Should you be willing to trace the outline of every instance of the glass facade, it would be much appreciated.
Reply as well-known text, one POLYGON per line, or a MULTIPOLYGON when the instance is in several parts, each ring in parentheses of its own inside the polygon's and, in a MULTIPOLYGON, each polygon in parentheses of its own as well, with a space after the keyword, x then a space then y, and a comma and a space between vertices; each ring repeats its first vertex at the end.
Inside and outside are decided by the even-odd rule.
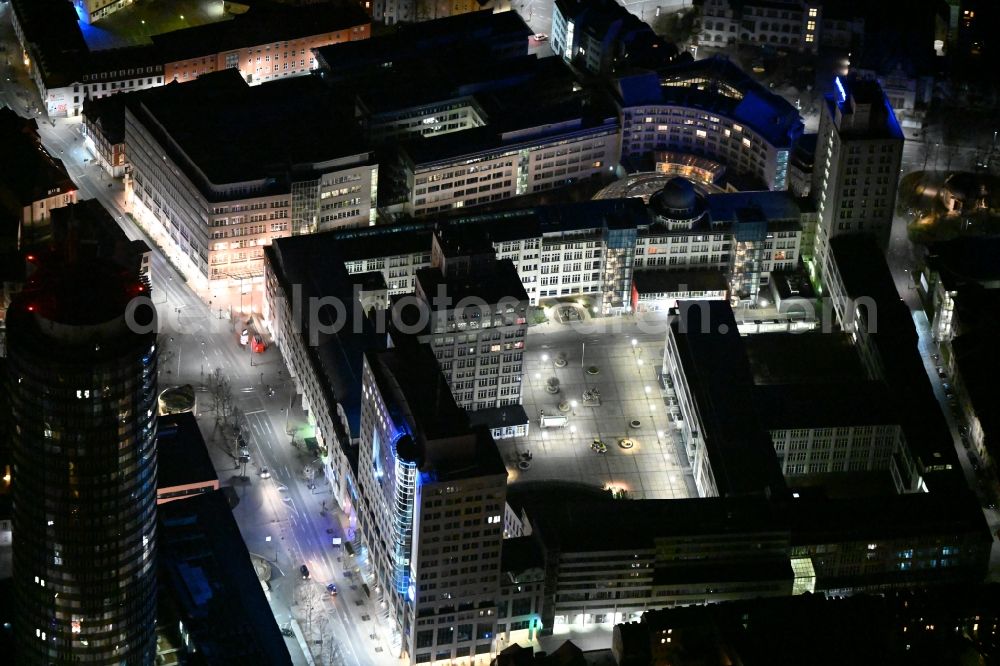
POLYGON ((13 499, 15 616, 19 663, 151 664, 155 657, 156 566, 156 442, 157 356, 154 332, 130 332, 121 314, 108 321, 79 325, 50 320, 33 311, 30 294, 13 308, 8 317, 8 370, 6 382, 12 408, 14 467, 13 499))

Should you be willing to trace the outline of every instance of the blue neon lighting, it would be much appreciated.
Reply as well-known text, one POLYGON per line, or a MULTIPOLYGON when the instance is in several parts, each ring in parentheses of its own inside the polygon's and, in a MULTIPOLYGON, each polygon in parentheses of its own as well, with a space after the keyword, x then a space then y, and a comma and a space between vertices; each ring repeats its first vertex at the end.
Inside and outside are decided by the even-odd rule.
POLYGON ((835 78, 834 82, 838 93, 838 102, 843 103, 846 99, 847 95, 844 87, 839 76, 835 78))

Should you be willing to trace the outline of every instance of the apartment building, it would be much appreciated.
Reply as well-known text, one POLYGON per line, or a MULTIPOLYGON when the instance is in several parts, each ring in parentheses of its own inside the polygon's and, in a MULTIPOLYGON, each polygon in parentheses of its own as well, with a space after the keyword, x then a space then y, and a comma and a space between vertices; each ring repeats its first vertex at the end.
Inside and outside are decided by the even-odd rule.
POLYGON ((844 234, 874 233, 883 249, 888 246, 894 210, 904 141, 904 137, 892 108, 877 81, 836 77, 834 81, 834 92, 825 96, 818 135, 812 190, 817 198, 818 218, 816 238, 816 262, 820 268, 826 263, 831 239, 844 234))
POLYGON ((486 430, 471 430, 439 371, 437 361, 427 346, 418 345, 365 355, 362 388, 363 400, 358 468, 358 516, 363 545, 360 551, 376 595, 386 604, 400 656, 409 664, 462 661, 472 664, 488 664, 494 653, 501 563, 502 519, 505 504, 507 472, 494 442, 486 430))
POLYGON ((621 129, 621 158, 624 163, 635 165, 650 161, 656 151, 668 151, 699 156, 718 162, 733 174, 758 184, 757 189, 784 190, 789 186, 789 158, 794 145, 803 132, 803 125, 798 113, 791 104, 762 87, 722 55, 667 67, 658 72, 647 71, 622 75, 615 82, 621 129))
POLYGON ((779 0, 775 2, 739 4, 728 0, 706 0, 703 10, 698 42, 703 46, 722 48, 730 44, 746 44, 798 51, 802 53, 817 54, 820 45, 848 49, 859 43, 864 31, 864 18, 837 13, 836 8, 824 7, 823 2, 796 0, 779 0))
POLYGON ((279 237, 341 227, 373 224, 379 169, 369 150, 330 118, 342 117, 327 88, 315 78, 304 77, 250 87, 238 72, 228 70, 204 76, 183 89, 170 85, 126 102, 125 141, 132 169, 129 198, 135 217, 191 282, 214 292, 245 280, 258 282, 263 274, 262 247, 279 237), (276 141, 268 131, 277 123, 291 128, 276 141), (302 118, 303 104, 314 112, 302 118), (250 134, 259 138, 253 143, 244 140, 250 134), (218 111, 211 114, 202 113, 207 106, 218 111))
POLYGON ((4 146, 5 159, 0 162, 0 214, 13 238, 15 246, 40 240, 52 210, 77 202, 77 188, 70 178, 61 160, 49 154, 42 145, 36 120, 21 118, 12 108, 2 108, 0 112, 0 145, 4 146))

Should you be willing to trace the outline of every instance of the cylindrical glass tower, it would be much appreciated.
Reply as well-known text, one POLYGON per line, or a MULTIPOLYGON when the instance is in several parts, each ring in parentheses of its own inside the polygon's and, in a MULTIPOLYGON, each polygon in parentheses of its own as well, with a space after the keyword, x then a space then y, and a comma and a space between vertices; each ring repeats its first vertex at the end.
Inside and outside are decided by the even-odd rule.
POLYGON ((13 488, 13 565, 16 606, 17 664, 85 663, 145 666, 155 661, 156 563, 156 333, 148 291, 134 275, 120 271, 116 265, 50 258, 31 275, 27 285, 7 312, 8 370, 6 384, 12 407, 13 488))

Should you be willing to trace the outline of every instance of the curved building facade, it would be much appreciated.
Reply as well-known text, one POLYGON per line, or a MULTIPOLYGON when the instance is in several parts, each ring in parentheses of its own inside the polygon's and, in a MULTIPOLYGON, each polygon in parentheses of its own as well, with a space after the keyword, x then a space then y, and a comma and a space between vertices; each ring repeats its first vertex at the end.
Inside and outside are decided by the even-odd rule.
POLYGON ((114 265, 76 262, 54 257, 46 261, 57 269, 37 268, 7 314, 8 368, 6 382, 12 408, 14 468, 13 481, 13 563, 16 610, 17 664, 83 663, 144 665, 155 662, 156 566, 156 337, 152 306, 133 307, 147 292, 136 276, 120 272, 114 265))
POLYGON ((724 58, 715 57, 670 67, 661 72, 646 71, 619 77, 617 84, 618 103, 622 131, 621 162, 632 165, 651 159, 656 152, 663 151, 706 157, 725 165, 728 174, 757 185, 754 189, 762 186, 772 190, 787 190, 790 152, 803 132, 803 124, 797 110, 785 100, 756 83, 734 64, 724 58))

